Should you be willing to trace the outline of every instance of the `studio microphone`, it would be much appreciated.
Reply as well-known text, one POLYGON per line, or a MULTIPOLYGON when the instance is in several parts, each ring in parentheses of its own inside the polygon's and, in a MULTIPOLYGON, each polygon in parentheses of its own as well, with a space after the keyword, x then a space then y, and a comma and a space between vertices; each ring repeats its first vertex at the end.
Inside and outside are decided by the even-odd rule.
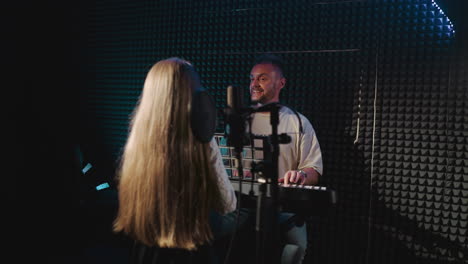
POLYGON ((227 139, 227 145, 233 147, 237 151, 242 151, 242 147, 245 145, 247 137, 246 136, 246 122, 245 117, 246 113, 244 108, 243 91, 238 87, 232 85, 227 86, 227 107, 225 110, 227 125, 226 129, 227 139))
POLYGON ((232 109, 237 112, 240 112, 243 106, 243 96, 242 89, 238 89, 240 88, 230 85, 227 88, 227 107, 232 109))

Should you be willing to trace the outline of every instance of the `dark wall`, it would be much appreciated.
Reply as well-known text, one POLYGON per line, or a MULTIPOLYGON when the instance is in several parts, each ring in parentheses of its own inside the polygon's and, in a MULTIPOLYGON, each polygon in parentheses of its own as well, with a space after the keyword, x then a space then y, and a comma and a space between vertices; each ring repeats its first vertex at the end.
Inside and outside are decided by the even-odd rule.
MULTIPOLYGON (((315 127, 323 152, 325 169, 322 184, 335 188, 339 192, 340 203, 328 216, 312 220, 308 263, 453 263, 463 263, 467 255, 466 227, 467 221, 467 140, 466 22, 462 10, 467 6, 460 1, 439 1, 442 11, 431 0, 347 1, 299 1, 140 1, 98 2, 92 8, 89 43, 95 59, 94 75, 96 79, 90 83, 87 99, 88 114, 92 116, 98 138, 111 161, 117 158, 125 140, 129 116, 139 95, 146 72, 155 61, 172 56, 180 56, 193 62, 200 73, 205 87, 213 94, 220 110, 225 106, 225 86, 233 84, 247 88, 251 60, 261 52, 276 52, 287 61, 286 75, 288 83, 281 100, 305 114, 315 127)), ((220 115, 220 131, 223 123, 220 115)))
MULTIPOLYGON (((430 0, 278 1, 120 1, 94 1, 64 4, 58 2, 10 4, 4 20, 6 39, 4 53, 8 67, 5 111, 14 128, 7 130, 6 144, 11 160, 6 167, 6 185, 7 207, 11 212, 8 223, 20 227, 12 236, 16 244, 26 241, 39 244, 45 236, 68 243, 55 243, 62 253, 82 247, 81 243, 93 239, 93 234, 81 231, 90 227, 108 231, 110 220, 104 217, 104 226, 97 226, 90 218, 100 216, 83 210, 82 165, 76 153, 81 153, 84 163, 92 162, 97 183, 103 180, 112 181, 116 163, 126 138, 129 116, 140 93, 146 72, 155 61, 173 56, 180 56, 193 62, 202 77, 203 84, 215 98, 220 112, 225 105, 225 86, 235 84, 247 88, 251 62, 261 52, 276 52, 286 59, 288 84, 281 97, 283 102, 294 107, 310 119, 317 132, 323 153, 325 167, 322 184, 337 189, 340 198, 338 206, 323 217, 311 220, 310 245, 306 263, 466 263, 468 252, 466 236, 468 216, 467 186, 468 164, 467 21, 463 10, 467 10, 465 1, 437 1, 444 14, 430 0)), ((223 130, 221 115, 218 129, 223 130)))
POLYGON ((72 254, 81 242, 82 221, 79 209, 79 190, 80 170, 75 151, 81 140, 80 100, 82 87, 86 87, 84 81, 88 78, 83 75, 84 60, 86 56, 85 41, 86 26, 82 5, 54 1, 10 1, 2 6, 2 58, 4 62, 3 88, 4 126, 6 134, 4 138, 4 178, 2 191, 5 214, 4 237, 7 246, 5 258, 14 263, 25 263, 33 258, 36 262, 53 263, 51 256, 72 254))

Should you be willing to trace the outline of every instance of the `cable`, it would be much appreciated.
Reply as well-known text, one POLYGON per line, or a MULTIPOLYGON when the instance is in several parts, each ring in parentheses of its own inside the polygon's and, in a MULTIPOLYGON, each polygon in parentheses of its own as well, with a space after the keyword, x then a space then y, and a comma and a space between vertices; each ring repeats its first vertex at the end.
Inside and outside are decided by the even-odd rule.
POLYGON ((358 105, 357 120, 356 135, 355 139, 353 143, 353 144, 357 144, 359 140, 360 126, 361 107, 361 103, 362 81, 362 71, 361 69, 360 82, 359 88, 358 105))
POLYGON ((377 109, 376 111, 377 103, 378 81, 378 54, 379 50, 377 49, 376 59, 375 76, 374 88, 373 115, 373 123, 372 142, 371 163, 370 182, 369 189, 370 193, 369 206, 368 213, 369 211, 368 220, 368 225, 367 244, 366 263, 369 263, 370 254, 369 253, 371 235, 372 221, 372 211, 373 207, 372 198, 372 193, 374 173, 374 159, 375 141, 376 119, 377 109))

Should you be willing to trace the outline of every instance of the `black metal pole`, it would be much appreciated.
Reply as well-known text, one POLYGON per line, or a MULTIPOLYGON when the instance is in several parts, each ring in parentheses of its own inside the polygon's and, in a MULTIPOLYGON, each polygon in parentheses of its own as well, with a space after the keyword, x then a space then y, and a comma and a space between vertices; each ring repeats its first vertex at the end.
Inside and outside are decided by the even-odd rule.
POLYGON ((278 212, 279 214, 278 189, 278 168, 279 146, 278 128, 279 120, 279 111, 280 105, 273 105, 273 107, 269 107, 270 115, 270 122, 272 129, 272 134, 270 138, 273 151, 272 156, 271 167, 267 169, 265 182, 260 184, 260 194, 257 198, 257 221, 256 225, 257 237, 257 264, 263 264, 280 263, 282 251, 280 246, 278 212), (266 196, 269 189, 270 197, 266 196))

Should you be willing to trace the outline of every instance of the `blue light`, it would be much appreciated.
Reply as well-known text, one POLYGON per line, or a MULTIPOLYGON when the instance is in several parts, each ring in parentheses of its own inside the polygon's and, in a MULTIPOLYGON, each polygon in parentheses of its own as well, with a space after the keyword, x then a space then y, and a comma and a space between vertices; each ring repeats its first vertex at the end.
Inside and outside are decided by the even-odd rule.
POLYGON ((110 186, 107 182, 105 183, 103 183, 95 187, 97 191, 98 191, 109 188, 110 186))
POLYGON ((92 167, 92 166, 89 162, 82 170, 83 174, 86 174, 92 167))
POLYGON ((446 17, 446 19, 450 25, 449 29, 454 35, 455 31, 456 30, 454 30, 452 22, 450 20, 444 12, 435 1, 436 0, 432 0, 432 4, 434 8, 435 7, 439 10, 442 15, 446 17))

